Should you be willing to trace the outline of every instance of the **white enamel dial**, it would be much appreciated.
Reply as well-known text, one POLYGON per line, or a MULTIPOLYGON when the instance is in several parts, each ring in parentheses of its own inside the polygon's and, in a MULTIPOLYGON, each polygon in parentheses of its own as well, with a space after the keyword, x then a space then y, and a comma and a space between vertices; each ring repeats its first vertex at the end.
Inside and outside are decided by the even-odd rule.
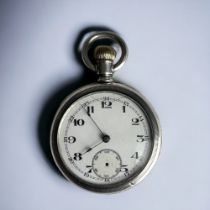
POLYGON ((113 91, 96 91, 83 96, 75 101, 65 112, 58 125, 57 140, 58 153, 64 165, 71 174, 84 182, 100 185, 113 184, 128 179, 143 170, 149 159, 151 154, 153 145, 151 139, 152 139, 148 119, 141 107, 136 102, 126 95, 113 91))

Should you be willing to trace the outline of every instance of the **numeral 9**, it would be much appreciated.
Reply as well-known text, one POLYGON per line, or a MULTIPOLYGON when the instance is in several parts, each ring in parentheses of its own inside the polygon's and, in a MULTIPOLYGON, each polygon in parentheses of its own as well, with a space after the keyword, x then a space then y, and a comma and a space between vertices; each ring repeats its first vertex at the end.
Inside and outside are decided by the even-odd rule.
POLYGON ((72 136, 68 136, 70 137, 64 137, 64 142, 69 143, 74 143, 76 141, 76 137, 72 136))

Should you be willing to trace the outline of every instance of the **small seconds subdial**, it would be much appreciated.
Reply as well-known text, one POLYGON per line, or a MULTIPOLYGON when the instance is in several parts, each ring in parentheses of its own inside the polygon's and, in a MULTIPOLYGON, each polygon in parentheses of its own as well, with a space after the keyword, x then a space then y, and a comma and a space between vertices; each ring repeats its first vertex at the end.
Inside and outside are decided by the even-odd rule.
POLYGON ((109 179, 114 177, 118 175, 120 172, 122 165, 121 157, 120 157, 118 153, 113 150, 108 149, 104 149, 96 153, 94 157, 93 158, 92 164, 93 170, 97 176, 105 179, 109 179))

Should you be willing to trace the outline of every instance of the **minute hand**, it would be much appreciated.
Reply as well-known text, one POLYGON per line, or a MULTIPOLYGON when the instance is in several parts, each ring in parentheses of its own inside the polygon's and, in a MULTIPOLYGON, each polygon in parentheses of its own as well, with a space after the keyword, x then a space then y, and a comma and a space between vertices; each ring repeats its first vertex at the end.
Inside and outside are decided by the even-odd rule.
POLYGON ((82 155, 83 155, 91 151, 93 150, 91 149, 93 149, 102 143, 104 142, 102 141, 99 142, 93 146, 88 148, 85 152, 82 153, 82 155))
POLYGON ((101 133, 101 135, 102 139, 105 135, 106 137, 106 135, 100 128, 93 118, 89 115, 87 111, 84 107, 83 105, 82 107, 83 109, 87 115, 98 129, 101 133))

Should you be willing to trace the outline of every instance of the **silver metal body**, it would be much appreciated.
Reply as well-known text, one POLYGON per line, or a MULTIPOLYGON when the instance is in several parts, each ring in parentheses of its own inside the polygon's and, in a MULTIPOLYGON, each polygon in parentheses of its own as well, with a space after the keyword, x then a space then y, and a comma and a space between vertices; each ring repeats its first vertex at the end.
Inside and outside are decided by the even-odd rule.
POLYGON ((99 192, 107 193, 120 191, 126 189, 135 185, 143 179, 149 172, 154 165, 159 155, 161 146, 161 130, 159 121, 157 116, 154 110, 147 100, 146 100, 144 96, 132 88, 127 86, 123 84, 116 83, 104 83, 103 84, 97 83, 91 84, 83 87, 77 90, 68 96, 63 102, 57 112, 54 119, 51 130, 50 139, 51 151, 56 164, 62 173, 67 179, 72 181, 84 188, 92 191, 99 192), (91 185, 82 181, 76 177, 66 168, 61 159, 58 151, 57 142, 57 134, 59 123, 63 115, 68 107, 75 101, 79 98, 87 94, 96 91, 100 90, 105 90, 103 91, 109 90, 116 91, 127 95, 135 100, 144 111, 147 116, 150 123, 150 126, 152 133, 153 149, 149 160, 147 164, 143 170, 137 172, 134 176, 127 180, 117 185, 113 184, 113 185, 107 187, 106 185, 102 186, 91 185))
MULTIPOLYGON (((110 79, 103 75, 105 79, 99 80, 99 82, 87 85, 77 90, 69 95, 63 102, 57 112, 54 118, 51 129, 50 138, 50 145, 52 154, 55 162, 57 166, 61 172, 68 180, 73 182, 84 188, 95 192, 106 193, 110 193, 119 191, 127 189, 135 185, 141 181, 150 171, 156 162, 160 152, 161 144, 161 130, 159 121, 157 116, 154 110, 150 104, 141 93, 130 87, 126 85, 118 83, 113 82, 112 78, 110 79), (62 117, 68 108, 77 100, 83 96, 98 91, 112 91, 124 94, 128 96, 133 99, 144 112, 147 117, 151 131, 152 139, 152 149, 149 160, 146 164, 143 169, 141 168, 130 177, 126 178, 119 183, 115 183, 107 185, 106 184, 102 185, 93 184, 86 182, 78 177, 77 177, 66 167, 61 158, 58 150, 57 139, 58 128, 62 117)), ((86 65, 92 68, 92 70, 97 71, 97 68, 95 67, 89 62, 85 51, 85 59, 86 65)), ((127 56, 127 52, 120 61, 115 67, 120 66, 122 62, 124 62, 127 56)), ((87 49, 90 43, 90 40, 94 39, 93 37, 88 40, 85 45, 85 49, 87 49)), ((111 68, 112 65, 108 65, 109 67, 106 66, 104 69, 106 73, 106 68, 111 68)), ((99 37, 107 37, 105 33, 99 37)), ((113 38, 113 32, 108 38, 113 38)), ((125 43, 120 41, 120 44, 125 43)), ((123 49, 127 49, 126 47, 123 49)), ((107 70, 110 71, 110 69, 107 70)))

